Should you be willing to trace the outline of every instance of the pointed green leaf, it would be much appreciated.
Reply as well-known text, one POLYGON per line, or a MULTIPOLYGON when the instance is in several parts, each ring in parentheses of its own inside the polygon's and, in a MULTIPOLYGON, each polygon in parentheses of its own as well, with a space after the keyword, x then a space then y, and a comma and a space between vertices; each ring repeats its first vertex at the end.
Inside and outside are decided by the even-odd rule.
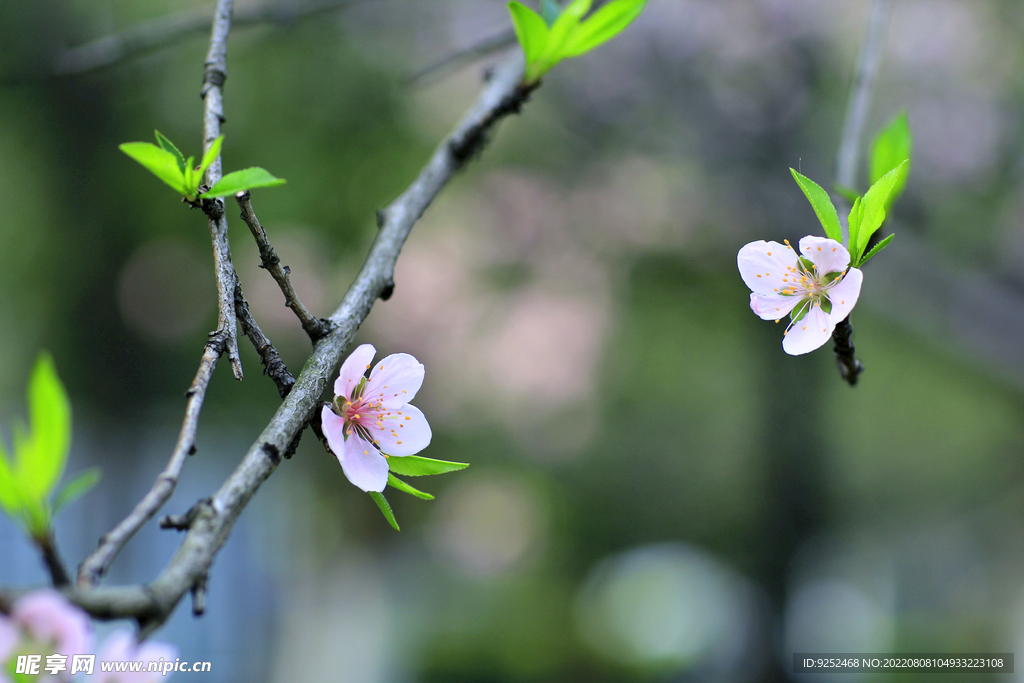
POLYGON ((52 511, 54 515, 67 505, 74 501, 94 487, 101 480, 101 474, 100 469, 95 467, 86 470, 75 477, 60 490, 54 498, 52 504, 52 511))
POLYGON ((852 263, 857 261, 859 254, 856 250, 856 246, 858 242, 859 230, 861 219, 861 206, 863 198, 858 197, 854 202, 851 208, 848 218, 849 246, 849 251, 852 263))
POLYGON ((264 169, 257 167, 253 167, 230 173, 224 176, 208 191, 199 196, 203 198, 212 198, 233 195, 240 191, 263 187, 277 186, 286 183, 284 179, 277 178, 264 169))
POLYGON ((811 204, 814 211, 823 227, 827 237, 838 242, 842 242, 842 233, 837 212, 826 191, 818 185, 795 170, 791 168, 791 173, 811 204))
POLYGON ((408 494, 412 495, 425 500, 433 500, 435 497, 431 494, 420 491, 403 481, 396 478, 393 474, 389 473, 388 484, 393 487, 408 494))
POLYGON ((196 178, 198 188, 198 182, 201 182, 204 175, 209 167, 220 153, 221 148, 224 137, 222 134, 212 142, 209 148, 203 157, 196 178))
POLYGON ((418 456, 392 456, 388 458, 389 471, 405 476, 421 476, 436 475, 465 469, 470 464, 431 459, 418 456))
POLYGON ((561 51, 563 58, 576 57, 589 51, 618 35, 642 13, 646 4, 646 0, 612 0, 581 23, 570 34, 561 51))
POLYGON ((30 381, 28 392, 28 405, 31 424, 31 433, 26 440, 24 436, 16 436, 16 441, 23 441, 15 448, 17 475, 26 503, 37 500, 46 500, 62 474, 70 446, 71 436, 71 406, 63 386, 58 377, 51 357, 44 352, 37 359, 30 381))
POLYGON ((894 238, 894 234, 891 234, 882 240, 869 251, 859 263, 851 264, 857 267, 862 266, 870 260, 874 256, 891 243, 894 238))
POLYGON ((542 68, 547 71, 567 56, 564 52, 565 45, 570 35, 589 10, 592 4, 592 0, 572 0, 562 11, 551 27, 545 50, 541 58, 542 68))
POLYGON ((181 195, 188 195, 188 190, 185 184, 185 176, 179 166, 177 156, 151 143, 136 142, 120 144, 119 149, 142 165, 181 195))
POLYGON ((534 67, 539 61, 545 50, 549 36, 549 29, 543 18, 531 9, 516 0, 513 0, 507 5, 514 25, 517 38, 524 52, 527 69, 527 80, 534 80, 543 74, 534 73, 534 67))
POLYGON ((194 166, 194 157, 190 156, 186 161, 185 178, 185 185, 187 189, 186 196, 190 201, 195 198, 201 178, 197 177, 196 170, 194 166))
POLYGON ((382 493, 370 492, 369 494, 374 500, 389 523, 397 531, 401 531, 394 516, 392 509, 382 493))
MULTIPOLYGON (((872 234, 881 227, 886 215, 885 207, 892 190, 901 180, 905 182, 905 178, 909 163, 904 161, 886 174, 873 184, 865 194, 860 206, 860 223, 855 246, 858 255, 862 254, 872 234)), ((851 238, 851 246, 855 245, 851 238)))
POLYGON ((542 0, 540 13, 546 24, 550 26, 557 18, 561 11, 561 8, 555 0, 542 0))
POLYGON ((11 463, 3 447, 2 438, 0 438, 0 507, 10 516, 15 519, 22 506, 17 482, 15 478, 11 463))
POLYGON ((186 167, 185 158, 178 148, 167 138, 157 130, 154 130, 155 136, 160 147, 174 155, 178 163, 179 168, 183 174, 186 167))
MULTIPOLYGON (((886 126, 880 132, 873 143, 869 167, 869 182, 873 184, 883 176, 906 160, 911 159, 913 143, 907 112, 902 111, 886 126)), ((890 196, 892 201, 902 192, 905 179, 903 183, 894 187, 890 196)))

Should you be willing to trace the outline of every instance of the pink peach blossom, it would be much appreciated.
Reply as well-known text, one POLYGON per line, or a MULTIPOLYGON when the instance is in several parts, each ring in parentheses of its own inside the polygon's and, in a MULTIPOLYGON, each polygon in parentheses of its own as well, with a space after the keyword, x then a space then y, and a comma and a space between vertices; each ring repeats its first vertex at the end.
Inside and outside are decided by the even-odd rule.
POLYGON ((331 450, 338 459, 346 476, 355 485, 366 492, 382 492, 388 481, 387 457, 412 455, 424 449, 431 441, 431 431, 423 412, 407 403, 413 399, 424 381, 424 366, 410 355, 401 353, 388 356, 374 366, 372 362, 376 352, 372 345, 364 344, 355 349, 344 362, 334 386, 336 396, 332 403, 322 408, 322 427, 331 450), (363 375, 367 370, 371 370, 368 378, 363 375))

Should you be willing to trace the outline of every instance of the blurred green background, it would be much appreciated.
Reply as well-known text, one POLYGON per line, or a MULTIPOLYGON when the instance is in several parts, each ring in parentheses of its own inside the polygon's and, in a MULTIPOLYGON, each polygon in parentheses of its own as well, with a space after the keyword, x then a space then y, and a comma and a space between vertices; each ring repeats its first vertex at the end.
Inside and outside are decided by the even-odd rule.
MULTIPOLYGON (((310 436, 259 493, 212 569, 208 615, 195 621, 185 604, 158 637, 177 643, 187 659, 212 661, 216 681, 759 681, 792 679, 792 652, 1011 652, 1024 642, 1024 462, 1024 277, 1022 93, 1024 10, 1016 0, 896 0, 867 136, 907 108, 916 141, 913 174, 895 213, 896 242, 869 265, 852 323, 865 374, 855 390, 841 383, 829 348, 795 359, 781 350, 782 328, 754 317, 734 262, 739 247, 754 239, 796 240, 821 230, 788 168, 830 185, 848 87, 870 4, 865 0, 652 0, 645 14, 617 40, 550 73, 521 116, 507 121, 483 156, 450 184, 413 232, 399 263, 394 298, 378 304, 357 337, 382 353, 411 352, 427 365, 426 383, 416 401, 435 430, 428 457, 470 462, 468 471, 422 482, 433 503, 388 493, 404 531, 396 533, 310 436)), ((99 464, 106 480, 58 521, 58 538, 69 564, 76 564, 149 487, 171 450, 206 334, 217 324, 206 219, 116 149, 160 129, 190 155, 201 147, 201 82, 207 32, 80 76, 48 77, 49 66, 69 47, 186 10, 212 12, 213 2, 153 0, 10 1, 0 8, 0 425, 21 414, 28 370, 39 347, 51 349, 74 403, 75 435, 69 473, 99 464)), ((334 311, 375 234, 374 213, 403 190, 478 92, 483 71, 498 55, 413 83, 408 74, 509 27, 503 0, 368 0, 308 18, 240 28, 231 33, 225 94, 225 168, 261 165, 289 183, 253 194, 254 205, 307 306, 322 316, 334 311)), ((222 482, 278 405, 277 392, 243 339, 244 382, 219 365, 202 415, 199 448, 166 512, 179 514, 222 482)), ((234 211, 229 211, 234 262, 256 317, 296 374, 310 348, 234 211)), ((173 553, 179 537, 150 523, 115 564, 109 582, 149 581, 173 553)), ((7 520, 0 520, 0 583, 43 583, 41 563, 7 520)))

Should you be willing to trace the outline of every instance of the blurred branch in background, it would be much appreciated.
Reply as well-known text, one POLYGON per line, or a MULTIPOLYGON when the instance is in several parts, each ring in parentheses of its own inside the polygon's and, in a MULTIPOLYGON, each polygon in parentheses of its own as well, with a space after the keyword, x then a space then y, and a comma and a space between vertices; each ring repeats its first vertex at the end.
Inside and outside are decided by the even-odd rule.
MULTIPOLYGON (((80 46, 66 50, 54 59, 50 76, 63 76, 79 74, 107 67, 152 50, 170 46, 182 40, 207 31, 211 20, 209 10, 192 10, 139 24, 119 33, 103 37, 80 46)), ((285 26, 366 0, 327 0, 304 2, 279 1, 255 5, 248 4, 238 8, 233 17, 234 27, 268 24, 285 26)))
POLYGON ((836 161, 836 183, 844 188, 854 188, 856 184, 856 175, 864 131, 873 91, 885 46, 891 11, 891 0, 875 0, 871 5, 868 28, 858 58, 845 114, 843 128, 836 161))

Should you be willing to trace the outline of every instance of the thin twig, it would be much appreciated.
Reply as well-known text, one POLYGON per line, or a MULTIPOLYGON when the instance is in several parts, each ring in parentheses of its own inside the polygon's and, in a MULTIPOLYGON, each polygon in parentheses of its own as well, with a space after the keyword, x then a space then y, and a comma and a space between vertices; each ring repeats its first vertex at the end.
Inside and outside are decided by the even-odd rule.
MULTIPOLYGON (((843 188, 854 188, 863 135, 872 95, 886 41, 892 0, 874 0, 871 7, 866 34, 859 53, 849 97, 836 163, 836 183, 843 188)), ((864 367, 854 354, 854 347, 851 340, 853 329, 848 316, 837 325, 833 333, 834 349, 842 378, 852 386, 856 385, 858 378, 864 367)), ((843 225, 843 240, 848 243, 848 226, 843 225)), ((840 201, 840 207, 846 208, 845 202, 840 201)))
POLYGON ((285 298, 285 305, 293 310, 310 339, 314 343, 327 332, 328 326, 310 313, 298 297, 290 280, 288 266, 282 266, 279 257, 269 241, 265 230, 255 214, 251 204, 250 194, 247 190, 237 193, 235 198, 241 210, 241 217, 249 228, 258 246, 263 268, 267 270, 278 284, 285 298))
MULTIPOLYGON (((105 36, 61 53, 54 61, 51 75, 59 76, 79 74, 106 67, 152 50, 169 46, 189 37, 209 30, 211 17, 208 9, 187 11, 138 24, 116 34, 105 36)), ((327 12, 355 4, 356 0, 324 0, 320 2, 296 3, 284 1, 239 7, 235 13, 232 21, 233 27, 270 23, 286 25, 327 12)))
POLYGON ((51 530, 46 537, 41 539, 36 539, 36 543, 41 553, 44 562, 51 576, 52 585, 57 588, 63 588, 69 586, 71 582, 68 574, 58 552, 55 539, 51 530))
POLYGON ((251 314, 248 304, 239 285, 235 291, 235 304, 240 330, 249 338, 260 357, 264 368, 264 374, 270 376, 275 383, 282 399, 288 394, 295 382, 294 376, 290 372, 276 349, 260 328, 251 314))
POLYGON ((513 29, 509 29, 487 36, 466 48, 459 49, 405 77, 405 81, 411 84, 423 83, 429 80, 441 78, 466 64, 516 44, 516 36, 513 29))
MULTIPOLYGON (((235 378, 241 381, 243 374, 237 343, 237 326, 234 302, 234 293, 237 277, 231 261, 227 220, 224 214, 224 201, 219 199, 203 200, 203 208, 207 215, 212 239, 218 295, 218 330, 224 334, 226 341, 225 348, 235 378)), ((206 60, 201 95, 204 100, 204 155, 220 134, 220 127, 224 120, 223 109, 223 85, 227 77, 226 68, 227 41, 231 23, 233 0, 219 0, 214 18, 209 52, 206 60)), ((206 184, 212 188, 222 177, 222 162, 219 154, 209 166, 206 173, 206 184)))
POLYGON ((862 363, 856 359, 854 346, 852 342, 853 329, 848 317, 837 324, 832 335, 837 363, 842 377, 846 381, 852 386, 856 385, 859 375, 864 369, 862 363))
POLYGON ((165 468, 158 476, 151 489, 126 518, 100 539, 99 547, 80 564, 77 581, 79 587, 90 587, 95 585, 124 546, 145 523, 155 515, 171 496, 175 488, 188 455, 195 452, 195 440, 199 417, 207 388, 218 359, 224 350, 224 337, 213 332, 205 347, 198 371, 186 394, 187 400, 184 420, 171 456, 165 468))
POLYGON ((192 521, 180 548, 163 571, 151 584, 69 591, 69 598, 98 618, 134 618, 139 621, 142 635, 148 635, 166 620, 183 597, 204 579, 215 557, 228 538, 234 523, 261 484, 270 476, 317 412, 322 394, 339 365, 343 355, 377 299, 394 288, 394 268, 405 241, 414 224, 445 185, 482 146, 499 118, 518 111, 534 88, 521 86, 524 69, 521 53, 497 68, 473 108, 449 137, 443 141, 412 185, 381 213, 381 228, 359 274, 330 320, 333 329, 317 343, 291 391, 239 465, 212 497, 196 503, 192 521))
POLYGON ((874 0, 871 6, 867 31, 858 58, 848 100, 836 163, 836 183, 845 188, 854 188, 856 184, 856 174, 865 126, 873 91, 886 41, 891 4, 891 0, 874 0))
MULTIPOLYGON (((218 330, 212 333, 205 347, 197 373, 188 391, 185 415, 178 438, 167 465, 150 490, 125 519, 100 539, 99 547, 80 564, 76 583, 83 588, 95 585, 127 542, 163 506, 173 493, 188 455, 195 453, 195 438, 205 393, 220 355, 226 351, 236 378, 241 379, 241 365, 238 353, 235 306, 235 290, 238 280, 231 263, 224 207, 222 200, 206 201, 202 205, 208 217, 212 237, 219 310, 218 330)), ((205 100, 204 121, 204 152, 219 134, 219 126, 223 116, 221 87, 226 77, 226 43, 231 21, 232 0, 218 0, 212 31, 210 48, 205 67, 202 94, 205 100)), ((212 186, 221 176, 221 162, 218 155, 208 170, 207 181, 212 186)))

